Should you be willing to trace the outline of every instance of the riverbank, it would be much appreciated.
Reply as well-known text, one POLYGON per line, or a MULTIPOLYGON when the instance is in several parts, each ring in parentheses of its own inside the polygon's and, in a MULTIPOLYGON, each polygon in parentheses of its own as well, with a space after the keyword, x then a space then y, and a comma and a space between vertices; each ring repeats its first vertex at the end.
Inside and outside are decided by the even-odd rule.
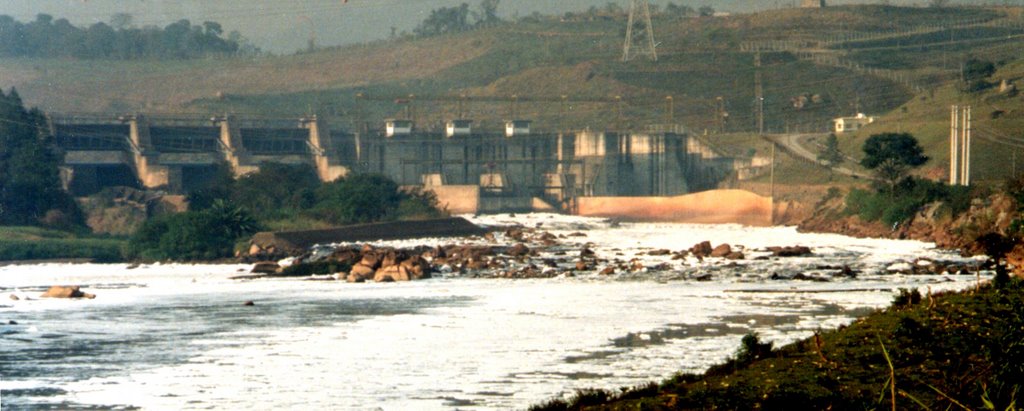
POLYGON ((699 375, 681 373, 670 379, 616 392, 600 390, 582 390, 569 400, 556 399, 531 407, 532 411, 578 409, 598 410, 739 409, 911 409, 1011 409, 1018 399, 1024 374, 1024 281, 998 276, 992 283, 963 292, 934 295, 905 291, 897 296, 892 306, 836 330, 820 331, 812 337, 778 348, 748 335, 739 350, 726 362, 699 375))

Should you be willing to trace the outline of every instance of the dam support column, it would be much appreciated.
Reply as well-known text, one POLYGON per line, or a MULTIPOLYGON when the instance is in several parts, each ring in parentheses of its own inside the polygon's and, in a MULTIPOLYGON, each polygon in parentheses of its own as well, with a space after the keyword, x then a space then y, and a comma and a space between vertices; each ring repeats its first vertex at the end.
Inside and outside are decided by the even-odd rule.
POLYGON ((308 143, 312 152, 314 165, 321 181, 328 182, 334 181, 349 174, 349 169, 339 163, 337 156, 333 148, 329 133, 323 125, 323 121, 314 115, 310 118, 305 118, 300 120, 302 127, 309 129, 309 138, 308 143))
POLYGON ((150 136, 149 124, 142 115, 134 115, 123 120, 129 123, 129 141, 132 157, 131 165, 143 187, 150 188, 157 188, 172 187, 180 184, 181 171, 175 173, 168 167, 159 164, 159 152, 155 149, 150 136))
POLYGON ((219 146, 226 162, 231 168, 233 173, 236 178, 259 171, 259 166, 253 164, 251 157, 243 145, 242 137, 233 123, 233 118, 227 114, 222 117, 215 117, 210 120, 220 126, 219 146))

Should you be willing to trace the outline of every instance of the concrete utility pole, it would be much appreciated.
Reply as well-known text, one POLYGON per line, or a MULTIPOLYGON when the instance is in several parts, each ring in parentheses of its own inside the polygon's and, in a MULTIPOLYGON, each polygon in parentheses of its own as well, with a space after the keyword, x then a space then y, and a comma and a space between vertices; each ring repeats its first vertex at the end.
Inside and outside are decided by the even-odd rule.
POLYGON ((950 185, 962 185, 966 186, 970 185, 971 126, 971 107, 953 105, 951 112, 950 159, 950 185))
POLYGON ((764 96, 762 80, 761 65, 761 56, 760 52, 756 52, 754 57, 755 75, 755 105, 758 133, 762 136, 764 133, 764 96))
POLYGON ((657 61, 656 44, 654 38, 654 31, 651 19, 649 4, 648 0, 631 0, 625 41, 622 61, 626 62, 638 55, 647 56, 653 61, 657 61))

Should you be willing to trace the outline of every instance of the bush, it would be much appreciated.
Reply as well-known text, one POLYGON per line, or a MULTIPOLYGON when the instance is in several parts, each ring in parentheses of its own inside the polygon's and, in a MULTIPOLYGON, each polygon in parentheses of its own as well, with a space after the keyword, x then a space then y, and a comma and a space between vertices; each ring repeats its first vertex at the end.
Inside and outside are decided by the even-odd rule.
POLYGON ((255 219, 244 209, 230 205, 218 200, 209 209, 162 216, 147 221, 133 236, 130 242, 129 253, 132 257, 147 260, 208 260, 232 257, 236 240, 259 231, 259 226, 255 219))
POLYGON ((907 221, 912 218, 921 207, 929 203, 940 201, 947 205, 954 216, 969 209, 972 196, 970 188, 961 186, 949 186, 942 183, 918 179, 908 178, 895 187, 895 193, 891 194, 882 190, 874 192, 857 189, 851 190, 846 199, 846 212, 860 216, 864 221, 880 221, 887 225, 896 225, 907 221))
MULTIPOLYGON (((313 211, 318 217, 334 224, 347 224, 394 220, 399 217, 398 210, 403 200, 408 200, 414 197, 399 190, 399 186, 393 181, 382 175, 370 174, 357 174, 324 185, 316 190, 316 204, 313 211)), ((414 208, 411 204, 407 208, 414 208)))
POLYGON ((773 346, 772 342, 764 343, 760 342, 759 337, 757 333, 749 333, 742 338, 741 345, 736 354, 736 361, 741 364, 748 364, 758 359, 763 358, 771 353, 773 346))

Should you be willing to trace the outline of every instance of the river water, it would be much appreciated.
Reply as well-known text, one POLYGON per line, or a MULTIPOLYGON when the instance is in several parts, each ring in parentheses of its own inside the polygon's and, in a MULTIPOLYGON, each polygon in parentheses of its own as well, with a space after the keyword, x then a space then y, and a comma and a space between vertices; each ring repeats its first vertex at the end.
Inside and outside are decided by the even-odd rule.
MULTIPOLYGON (((230 280, 251 267, 244 265, 79 265, 45 264, 0 267, 0 403, 3 409, 74 408, 211 409, 516 409, 585 387, 615 388, 663 379, 678 371, 699 372, 735 353, 742 335, 753 332, 778 345, 808 336, 816 330, 836 327, 889 303, 898 287, 937 291, 974 286, 974 275, 908 275, 891 273, 923 259, 967 262, 922 242, 857 239, 833 235, 801 234, 791 228, 611 223, 605 220, 534 214, 475 217, 478 224, 521 224, 558 234, 583 233, 562 240, 572 248, 586 243, 601 256, 670 264, 672 269, 662 272, 604 276, 594 273, 540 280, 470 279, 452 275, 411 283, 366 284, 288 279, 230 280), (734 264, 716 259, 669 260, 670 256, 645 256, 650 249, 683 250, 702 240, 746 246, 747 259, 734 264), (52 284, 77 284, 98 298, 78 301, 37 299, 52 284), (769 258, 757 248, 803 244, 815 250, 812 258, 769 258), (772 280, 799 272, 830 281, 772 280), (843 264, 859 272, 856 278, 831 276, 843 264)), ((379 245, 448 244, 462 240, 429 239, 379 245)))

